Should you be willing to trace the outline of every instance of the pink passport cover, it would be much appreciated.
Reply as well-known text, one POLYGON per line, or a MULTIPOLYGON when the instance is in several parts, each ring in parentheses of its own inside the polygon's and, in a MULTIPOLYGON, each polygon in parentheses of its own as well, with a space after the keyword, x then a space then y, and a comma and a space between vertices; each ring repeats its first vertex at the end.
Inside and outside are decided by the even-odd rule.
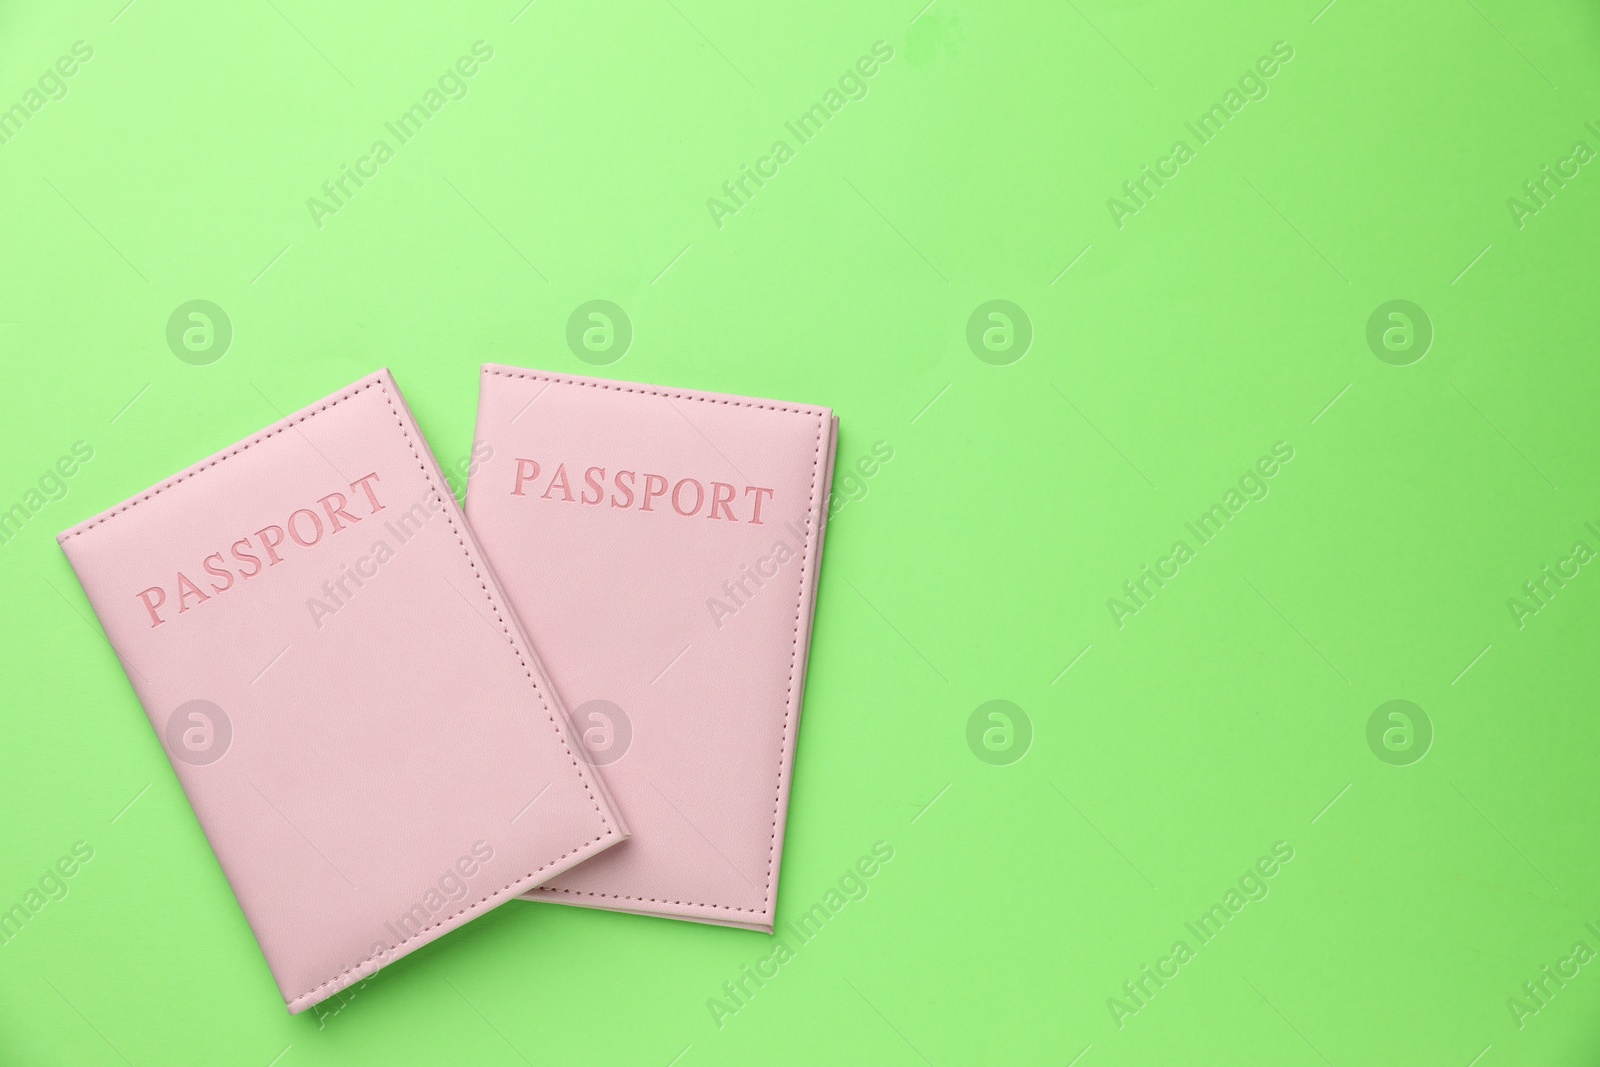
POLYGON ((620 841, 626 832, 566 722, 561 708, 388 372, 381 370, 58 537, 151 721, 292 1014, 300 1012, 452 929, 620 841))
POLYGON ((771 931, 834 452, 836 420, 827 408, 485 365, 481 380, 476 448, 493 456, 470 475, 467 513, 521 620, 541 649, 580 736, 634 830, 631 840, 529 893, 530 898, 771 931))

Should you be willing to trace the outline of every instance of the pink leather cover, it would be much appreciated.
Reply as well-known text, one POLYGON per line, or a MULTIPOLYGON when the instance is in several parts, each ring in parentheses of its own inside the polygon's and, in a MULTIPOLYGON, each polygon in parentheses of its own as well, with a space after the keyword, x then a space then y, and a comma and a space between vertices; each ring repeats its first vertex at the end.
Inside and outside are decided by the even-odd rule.
POLYGON ((379 371, 58 537, 157 732, 291 1013, 300 1012, 452 929, 620 841, 626 832, 567 726, 565 715, 387 371, 379 371))
POLYGON ((541 649, 579 734, 634 830, 631 840, 529 893, 530 898, 771 931, 833 459, 836 422, 829 408, 490 366, 483 369, 476 439, 496 457, 469 477, 468 515, 521 620, 541 649))

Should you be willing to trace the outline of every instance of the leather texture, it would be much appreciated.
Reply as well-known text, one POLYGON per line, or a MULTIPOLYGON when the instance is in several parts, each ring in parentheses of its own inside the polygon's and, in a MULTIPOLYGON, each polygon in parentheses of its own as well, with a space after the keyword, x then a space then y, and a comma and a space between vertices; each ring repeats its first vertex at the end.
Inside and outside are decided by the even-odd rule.
POLYGON ((165 749, 291 1013, 303 1011, 447 932, 624 839, 627 831, 568 728, 567 719, 388 372, 379 371, 58 537, 165 749))
POLYGON ((772 931, 837 425, 829 408, 485 365, 481 380, 476 451, 493 453, 470 477, 467 514, 532 639, 538 644, 578 732, 634 830, 631 840, 534 890, 532 899, 772 931))

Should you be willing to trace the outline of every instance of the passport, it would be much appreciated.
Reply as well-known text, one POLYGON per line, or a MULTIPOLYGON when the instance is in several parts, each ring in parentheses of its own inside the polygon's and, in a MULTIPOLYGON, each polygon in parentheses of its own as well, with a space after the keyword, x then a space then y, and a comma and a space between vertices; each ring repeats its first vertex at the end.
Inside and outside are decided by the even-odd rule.
POLYGON ((58 538, 132 684, 292 1014, 303 1011, 427 943, 623 840, 626 830, 531 648, 389 373, 381 370, 62 534, 58 538))
POLYGON ((604 779, 634 832, 628 841, 532 890, 531 899, 772 931, 838 424, 829 408, 487 365, 482 370, 475 450, 493 455, 470 474, 466 513, 513 606, 540 651, 590 762, 604 779))

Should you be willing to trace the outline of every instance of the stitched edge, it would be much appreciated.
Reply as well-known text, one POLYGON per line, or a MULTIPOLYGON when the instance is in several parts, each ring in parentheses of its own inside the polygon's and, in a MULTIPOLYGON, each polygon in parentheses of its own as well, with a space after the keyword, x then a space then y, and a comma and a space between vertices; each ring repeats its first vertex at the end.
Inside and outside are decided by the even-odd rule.
MULTIPOLYGON (((790 732, 796 703, 794 691, 801 621, 804 607, 808 568, 817 548, 817 533, 821 524, 819 519, 808 532, 801 568, 781 745, 779 752, 766 881, 763 890, 764 908, 748 909, 730 905, 659 900, 652 898, 550 887, 534 887, 537 893, 557 893, 687 907, 698 907, 766 915, 775 909, 773 874, 776 857, 776 830, 781 807, 785 771, 792 760, 793 739, 790 732)), ((602 380, 561 378, 529 371, 515 371, 484 365, 482 374, 618 391, 798 414, 817 418, 817 443, 814 451, 808 507, 814 512, 817 505, 817 479, 825 427, 828 420, 822 413, 785 405, 707 396, 699 393, 616 383, 602 380)))
POLYGON ((768 915, 768 909, 745 908, 729 905, 661 899, 657 898, 639 897, 545 886, 539 886, 530 891, 542 893, 565 893, 573 895, 591 896, 611 899, 636 901, 676 906, 744 912, 755 915, 768 915))
POLYGON ((515 636, 501 614, 498 603, 480 571, 469 546, 456 524, 452 511, 458 506, 446 487, 440 486, 418 449, 405 422, 390 395, 386 384, 381 379, 377 384, 381 387, 387 404, 422 471, 425 480, 447 503, 444 515, 466 558, 474 576, 491 607, 506 639, 536 694, 551 726, 584 787, 587 795, 607 832, 615 832, 595 795, 583 767, 575 757, 544 694, 543 689, 518 645, 515 636))
MULTIPOLYGON (((275 429, 257 434, 195 468, 140 494, 76 529, 69 531, 58 538, 60 544, 87 531, 250 448, 376 386, 381 390, 387 405, 422 472, 425 482, 436 492, 443 492, 418 450, 409 428, 396 407, 384 378, 380 377, 363 385, 354 387, 292 417, 275 429)), ((475 902, 396 943, 389 951, 394 951, 434 929, 480 907, 491 898, 557 864, 575 854, 616 833, 594 795, 588 780, 562 734, 540 686, 500 613, 499 608, 447 506, 445 516, 514 654, 529 680, 540 703, 599 816, 605 832, 531 872, 517 878, 475 902)), ((313 988, 285 1002, 292 1007, 365 966, 384 953, 375 953, 313 988)))
POLYGON ((718 397, 695 391, 664 389, 658 387, 579 377, 557 377, 544 373, 503 368, 485 364, 481 373, 511 378, 526 378, 555 384, 588 387, 615 391, 684 399, 730 406, 745 407, 819 417, 819 440, 821 435, 821 410, 747 398, 718 397))
POLYGON ((320 404, 286 420, 282 426, 253 436, 193 469, 159 484, 95 518, 58 536, 58 542, 62 543, 108 521, 119 514, 214 466, 219 465, 227 459, 300 423, 368 389, 382 384, 381 380, 375 380, 366 384, 352 388, 345 393, 328 398, 320 404))

